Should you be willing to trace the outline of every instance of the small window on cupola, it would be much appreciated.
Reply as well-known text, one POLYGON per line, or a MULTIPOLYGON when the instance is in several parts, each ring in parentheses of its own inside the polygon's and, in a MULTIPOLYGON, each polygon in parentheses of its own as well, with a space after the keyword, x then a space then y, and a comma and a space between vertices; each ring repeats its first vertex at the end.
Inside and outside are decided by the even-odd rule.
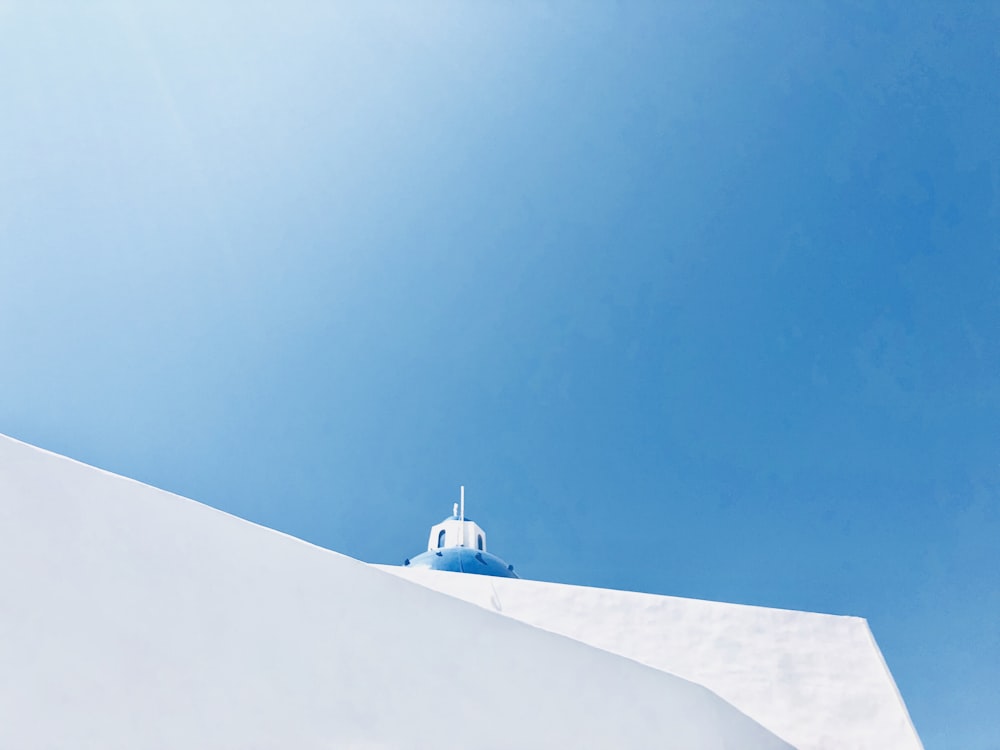
POLYGON ((480 534, 481 535, 477 535, 477 544, 478 550, 482 551, 484 549, 483 536, 480 534))
POLYGON ((440 549, 444 547, 446 532, 444 529, 439 532, 437 545, 440 549))

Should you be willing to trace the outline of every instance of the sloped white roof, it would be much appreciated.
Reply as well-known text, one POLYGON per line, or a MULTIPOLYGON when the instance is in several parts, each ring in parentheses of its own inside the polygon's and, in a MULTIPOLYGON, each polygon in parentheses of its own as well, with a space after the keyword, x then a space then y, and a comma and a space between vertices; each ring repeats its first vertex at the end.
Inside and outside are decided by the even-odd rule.
POLYGON ((569 637, 706 686, 800 750, 919 750, 922 746, 891 675, 864 619, 524 580, 517 580, 388 566, 376 566, 413 581, 543 629, 569 637))
POLYGON ((391 576, 364 564, 145 485, 0 437, 0 748, 128 749, 269 748, 437 748, 461 745, 482 748, 644 748, 776 750, 789 746, 704 687, 586 645, 524 624, 391 576))

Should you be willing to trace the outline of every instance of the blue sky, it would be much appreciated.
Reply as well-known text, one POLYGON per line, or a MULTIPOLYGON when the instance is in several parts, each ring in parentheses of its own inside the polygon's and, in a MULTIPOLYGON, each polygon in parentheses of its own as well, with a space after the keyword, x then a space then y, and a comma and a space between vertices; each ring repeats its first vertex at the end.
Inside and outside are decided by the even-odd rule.
POLYGON ((313 3, 98 2, 79 5, 6 0, 0 14, 0 432, 174 491, 364 560, 395 563, 420 550, 465 483, 470 515, 486 526, 492 547, 528 577, 867 617, 927 748, 995 749, 1000 729, 1000 54, 1000 13, 995 3, 313 3))

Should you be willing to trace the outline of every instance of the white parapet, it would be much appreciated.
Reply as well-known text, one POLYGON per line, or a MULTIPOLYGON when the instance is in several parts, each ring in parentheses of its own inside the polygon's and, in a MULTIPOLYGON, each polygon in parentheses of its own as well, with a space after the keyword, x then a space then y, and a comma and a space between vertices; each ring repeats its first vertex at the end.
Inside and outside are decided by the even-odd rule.
POLYGON ((504 615, 704 685, 800 750, 920 750, 922 746, 900 695, 865 619, 525 580, 506 579, 378 565, 381 569, 504 615))

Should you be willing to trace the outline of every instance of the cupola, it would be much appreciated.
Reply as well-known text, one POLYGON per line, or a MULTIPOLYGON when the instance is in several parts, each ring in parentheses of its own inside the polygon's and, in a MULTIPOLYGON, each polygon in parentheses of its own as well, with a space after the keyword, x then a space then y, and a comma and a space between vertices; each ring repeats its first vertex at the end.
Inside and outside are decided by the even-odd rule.
POLYGON ((458 547, 470 547, 482 551, 486 551, 486 535, 482 528, 471 519, 465 518, 459 503, 455 503, 452 515, 436 525, 432 526, 428 542, 428 551, 439 549, 458 547))
POLYGON ((452 515, 431 527, 427 551, 405 561, 404 566, 504 577, 517 578, 513 566, 487 551, 485 531, 475 522, 465 516, 464 485, 460 492, 460 502, 454 504, 452 515))

